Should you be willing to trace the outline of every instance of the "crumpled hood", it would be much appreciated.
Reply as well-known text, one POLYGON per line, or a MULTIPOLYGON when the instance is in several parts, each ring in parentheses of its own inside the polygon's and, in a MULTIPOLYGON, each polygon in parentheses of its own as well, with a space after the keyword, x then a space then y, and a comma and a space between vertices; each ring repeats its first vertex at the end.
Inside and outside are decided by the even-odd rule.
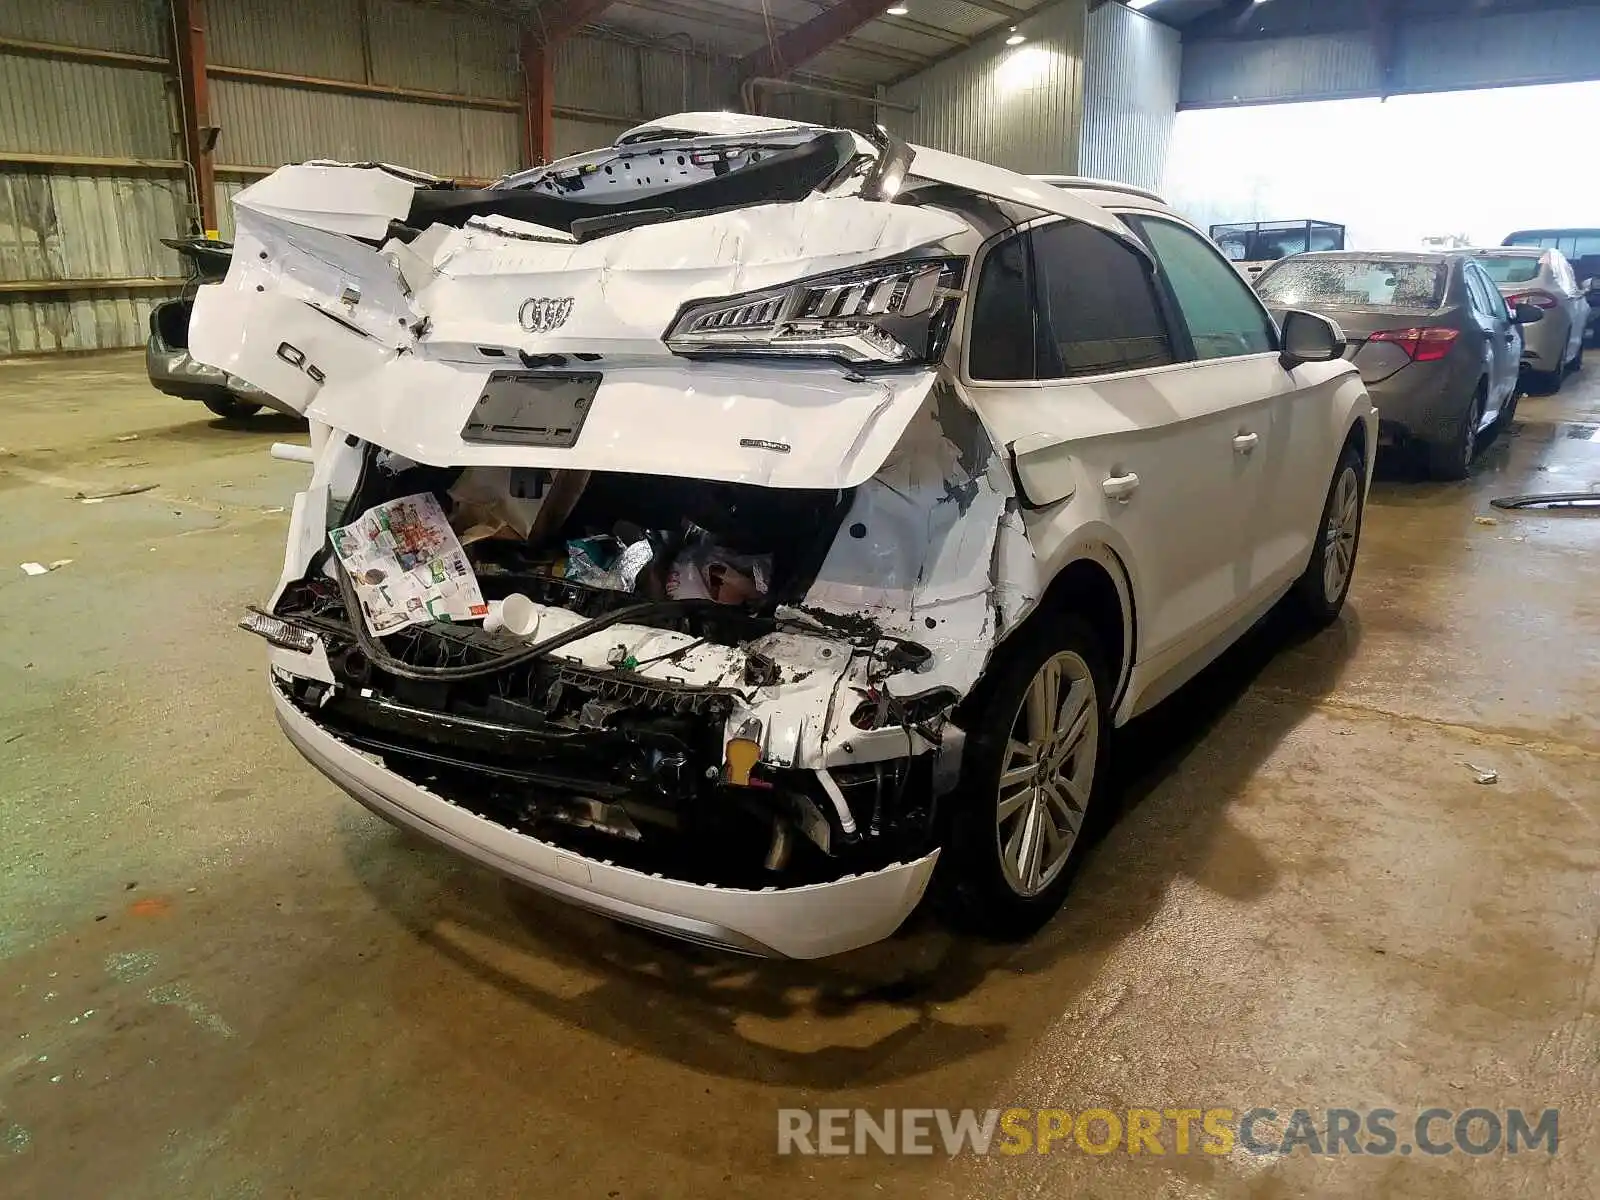
POLYGON ((646 225, 579 243, 565 232, 503 217, 476 218, 463 228, 434 226, 409 243, 366 244, 408 212, 414 184, 376 167, 286 166, 236 197, 236 256, 225 283, 200 289, 189 338, 194 357, 246 380, 310 417, 421 461, 442 465, 507 465, 677 475, 795 487, 849 487, 871 477, 930 388, 936 369, 919 367, 868 376, 824 364, 690 361, 671 354, 661 339, 685 303, 776 285, 937 245, 970 229, 947 212, 843 197, 820 196, 646 225), (493 445, 464 440, 461 434, 493 371, 526 369, 525 365, 589 371, 603 376, 575 444, 568 446, 493 445))

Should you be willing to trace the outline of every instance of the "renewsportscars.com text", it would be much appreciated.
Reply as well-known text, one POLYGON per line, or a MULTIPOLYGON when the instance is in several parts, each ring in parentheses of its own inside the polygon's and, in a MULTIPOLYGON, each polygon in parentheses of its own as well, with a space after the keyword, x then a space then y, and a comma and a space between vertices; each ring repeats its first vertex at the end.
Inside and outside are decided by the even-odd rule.
POLYGON ((778 1154, 841 1155, 958 1155, 1080 1153, 1092 1155, 1226 1155, 1241 1151, 1258 1155, 1472 1155, 1533 1152, 1555 1155, 1559 1146, 1559 1109, 1425 1108, 1409 1114, 1386 1108, 1279 1109, 1268 1107, 1066 1109, 1004 1109, 778 1109, 777 1119, 778 1154))

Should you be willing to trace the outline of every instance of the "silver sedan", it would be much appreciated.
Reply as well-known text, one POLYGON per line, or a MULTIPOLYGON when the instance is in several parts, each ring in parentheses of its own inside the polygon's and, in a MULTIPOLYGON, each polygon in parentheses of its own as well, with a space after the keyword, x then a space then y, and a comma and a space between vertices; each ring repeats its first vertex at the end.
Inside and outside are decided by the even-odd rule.
POLYGON ((1558 249, 1500 247, 1469 252, 1499 289, 1510 307, 1526 303, 1542 310, 1545 319, 1525 330, 1521 367, 1529 385, 1550 393, 1559 390, 1566 373, 1582 367, 1585 328, 1589 315, 1587 297, 1566 257, 1558 249))

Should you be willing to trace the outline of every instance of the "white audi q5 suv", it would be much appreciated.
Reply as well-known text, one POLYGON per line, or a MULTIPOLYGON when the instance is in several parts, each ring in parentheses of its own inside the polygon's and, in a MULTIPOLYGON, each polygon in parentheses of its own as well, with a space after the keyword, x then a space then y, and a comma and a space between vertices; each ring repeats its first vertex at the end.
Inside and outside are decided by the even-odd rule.
POLYGON ((868 132, 716 113, 653 120, 601 148, 470 191, 399 167, 315 163, 286 167, 238 194, 235 253, 225 281, 200 289, 191 329, 192 354, 301 410, 312 421, 313 477, 295 501, 283 571, 270 600, 242 623, 270 643, 272 698, 286 735, 315 767, 377 814, 536 889, 625 921, 748 953, 817 958, 889 936, 933 885, 961 918, 1003 937, 1027 934, 1059 907, 1105 788, 1110 731, 1173 692, 1285 596, 1319 622, 1340 612, 1353 572, 1376 437, 1376 414, 1332 322, 1294 311, 1280 329, 1213 244, 1151 194, 1101 181, 1028 177, 868 132))

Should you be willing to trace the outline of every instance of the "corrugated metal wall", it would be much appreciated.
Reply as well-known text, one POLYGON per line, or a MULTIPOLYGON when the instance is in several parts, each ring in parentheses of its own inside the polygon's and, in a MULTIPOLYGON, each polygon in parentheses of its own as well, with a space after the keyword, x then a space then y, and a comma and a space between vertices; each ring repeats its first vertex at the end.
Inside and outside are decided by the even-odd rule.
POLYGON ((885 111, 884 123, 907 140, 1025 172, 1073 173, 1078 167, 1086 18, 1086 0, 1062 0, 1019 21, 1017 28, 1028 40, 1015 48, 1006 46, 1004 30, 888 90, 888 99, 918 105, 914 114, 885 111))
POLYGON ((1443 17, 1401 17, 1395 21, 1391 76, 1386 86, 1371 34, 1365 29, 1268 38, 1195 40, 1184 43, 1180 107, 1210 107, 1254 103, 1306 101, 1600 79, 1600 9, 1589 7, 1443 17))
MULTIPOLYGON (((0 38, 150 56, 163 61, 146 64, 89 63, 64 55, 0 54, 0 355, 48 350, 129 347, 143 344, 151 306, 177 289, 156 284, 183 276, 182 261, 159 241, 186 232, 192 219, 175 90, 166 65, 172 40, 170 0, 72 0, 51 4, 0 0, 0 38), (123 280, 116 288, 71 288, 87 280, 123 280)), ((232 237, 231 201, 240 189, 281 163, 315 157, 388 160, 452 176, 492 179, 521 165, 520 78, 515 24, 486 14, 394 0, 208 0, 211 119, 222 128, 216 150, 219 233, 232 237), (375 87, 466 98, 461 102, 362 92, 375 87), (331 87, 263 76, 263 72, 332 82, 331 87)), ((667 37, 650 45, 602 32, 565 41, 555 62, 556 150, 565 154, 610 142, 631 123, 676 111, 735 106, 733 63, 667 37)), ((863 119, 871 110, 814 96, 774 96, 770 110, 781 115, 836 121, 863 119)))
POLYGON ((1164 174, 1179 92, 1182 46, 1178 31, 1118 4, 1108 3, 1089 15, 1079 174, 1114 179, 1153 189, 1159 188, 1164 174))
POLYGON ((388 160, 445 175, 494 178, 518 165, 520 122, 512 100, 518 93, 516 25, 481 14, 419 7, 394 0, 369 0, 364 28, 361 5, 313 0, 211 0, 209 51, 213 120, 223 128, 215 151, 222 166, 266 167, 317 157, 388 160), (348 94, 260 79, 228 77, 230 67, 502 101, 499 108, 348 94))
MULTIPOLYGON (((158 241, 181 230, 188 201, 175 131, 177 126, 161 70, 0 53, 0 231, 0 355, 137 345, 142 341, 150 307, 175 289, 152 284, 183 274, 177 256, 158 241), (73 286, 96 280, 123 281, 111 289, 73 286), (55 162, 51 159, 105 160, 96 165, 55 162)), ((165 55, 164 7, 141 0, 75 0, 71 4, 0 5, 0 37, 148 55, 165 55)))

